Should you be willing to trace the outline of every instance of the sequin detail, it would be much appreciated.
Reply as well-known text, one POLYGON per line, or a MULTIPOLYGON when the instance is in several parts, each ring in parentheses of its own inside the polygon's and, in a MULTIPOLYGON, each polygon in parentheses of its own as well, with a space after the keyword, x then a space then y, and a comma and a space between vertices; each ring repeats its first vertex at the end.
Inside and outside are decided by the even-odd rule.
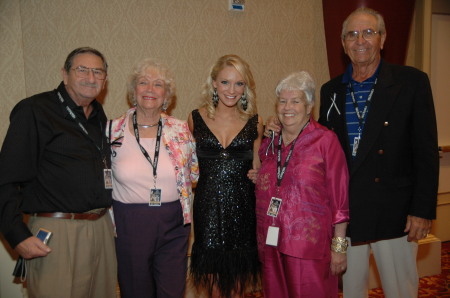
POLYGON ((259 266, 257 254, 255 204, 254 185, 247 176, 247 172, 251 169, 253 156, 252 152, 254 141, 257 137, 257 115, 248 120, 245 126, 233 140, 229 146, 224 148, 209 129, 197 110, 192 111, 194 127, 194 137, 197 143, 197 153, 199 162, 200 176, 195 193, 193 209, 194 213, 194 223, 195 241, 192 248, 191 265, 191 273, 195 284, 210 287, 217 286, 225 298, 233 291, 240 290, 257 281, 259 266))

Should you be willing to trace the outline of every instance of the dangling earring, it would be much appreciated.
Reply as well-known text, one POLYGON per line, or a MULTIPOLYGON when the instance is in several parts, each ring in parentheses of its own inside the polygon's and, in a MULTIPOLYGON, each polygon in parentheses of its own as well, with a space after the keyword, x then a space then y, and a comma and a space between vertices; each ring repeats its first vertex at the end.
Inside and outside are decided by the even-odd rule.
POLYGON ((137 101, 135 96, 133 96, 132 101, 134 107, 138 106, 137 105, 137 101))
POLYGON ((162 111, 165 112, 166 112, 167 108, 167 101, 164 101, 163 105, 162 106, 162 111))
POLYGON ((246 95, 245 93, 241 96, 240 101, 242 105, 242 108, 245 112, 247 109, 248 102, 246 96, 246 95))
POLYGON ((217 107, 219 99, 217 92, 217 90, 218 89, 214 88, 213 97, 212 95, 212 100, 214 107, 217 107))

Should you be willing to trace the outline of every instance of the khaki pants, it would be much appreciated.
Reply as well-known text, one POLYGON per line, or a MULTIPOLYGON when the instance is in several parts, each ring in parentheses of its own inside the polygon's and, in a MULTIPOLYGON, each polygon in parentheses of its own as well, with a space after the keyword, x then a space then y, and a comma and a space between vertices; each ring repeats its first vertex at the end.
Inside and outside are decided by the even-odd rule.
POLYGON ((398 238, 378 241, 369 244, 353 246, 349 245, 347 252, 347 270, 343 277, 343 290, 344 298, 361 298, 368 297, 369 273, 369 264, 370 250, 372 250, 380 277, 384 294, 386 298, 413 298, 418 296, 418 287, 419 279, 416 264, 416 260, 418 245, 416 242, 407 242, 407 236, 398 238))
POLYGON ((103 298, 116 297, 117 269, 112 222, 108 213, 96 221, 86 220, 57 219, 42 217, 30 217, 29 226, 34 235, 40 227, 46 229, 54 233, 48 243, 52 251, 48 256, 27 261, 27 278, 29 298, 45 298, 49 297, 61 298, 65 297, 78 298, 103 298))

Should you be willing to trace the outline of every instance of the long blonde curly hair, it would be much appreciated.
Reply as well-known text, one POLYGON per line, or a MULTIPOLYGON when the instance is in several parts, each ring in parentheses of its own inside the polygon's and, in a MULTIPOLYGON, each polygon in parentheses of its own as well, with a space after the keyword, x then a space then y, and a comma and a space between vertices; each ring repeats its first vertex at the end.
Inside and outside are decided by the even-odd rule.
POLYGON ((242 103, 237 103, 237 108, 242 120, 248 120, 257 113, 256 101, 255 84, 250 67, 243 59, 236 55, 231 54, 220 57, 212 67, 209 75, 203 89, 202 96, 203 100, 202 105, 205 109, 209 118, 214 120, 215 111, 215 107, 212 99, 214 91, 213 83, 217 78, 218 74, 227 66, 231 66, 235 68, 245 81, 245 92, 247 100, 247 108, 245 111, 242 107, 242 103))

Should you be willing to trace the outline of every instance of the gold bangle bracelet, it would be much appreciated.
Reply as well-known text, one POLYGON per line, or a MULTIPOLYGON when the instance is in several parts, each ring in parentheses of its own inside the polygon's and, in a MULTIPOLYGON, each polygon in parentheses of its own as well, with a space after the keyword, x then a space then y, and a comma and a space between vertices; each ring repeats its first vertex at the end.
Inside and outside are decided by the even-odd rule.
POLYGON ((343 237, 333 237, 332 240, 331 246, 331 250, 337 253, 341 253, 345 254, 347 250, 348 245, 348 241, 343 237))

